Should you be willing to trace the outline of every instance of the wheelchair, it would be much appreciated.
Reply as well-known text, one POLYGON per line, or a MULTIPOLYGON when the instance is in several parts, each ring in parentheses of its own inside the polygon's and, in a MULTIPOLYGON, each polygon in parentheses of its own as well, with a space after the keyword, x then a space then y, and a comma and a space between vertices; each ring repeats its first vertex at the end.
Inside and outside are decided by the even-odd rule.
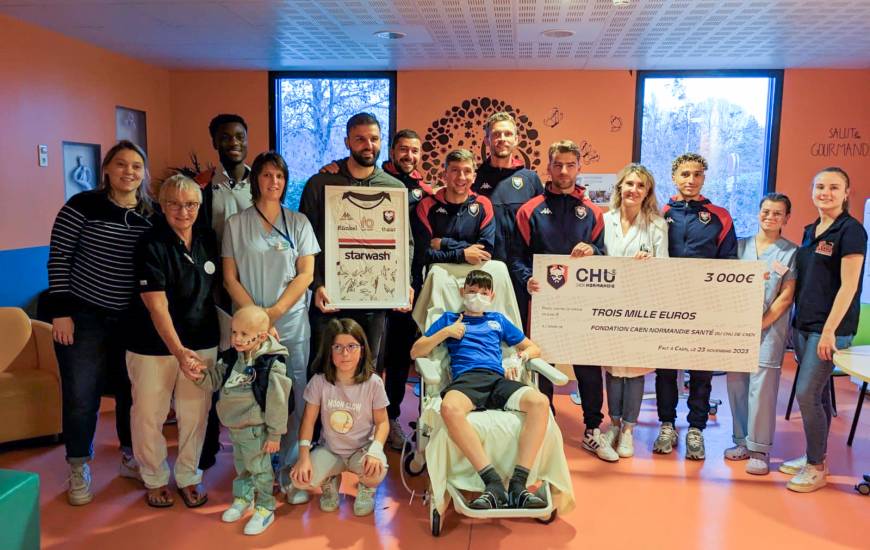
MULTIPOLYGON (((421 381, 420 415, 414 427, 414 447, 404 459, 404 471, 412 476, 427 472, 429 479, 427 494, 423 498, 428 503, 432 536, 439 536, 444 516, 452 499, 456 512, 474 518, 533 518, 544 524, 554 520, 558 512, 566 513, 574 507, 574 495, 560 431, 551 412, 545 438, 529 476, 529 480, 541 480, 536 494, 548 504, 542 509, 506 509, 475 510, 469 507, 463 491, 480 492, 484 486, 471 464, 450 440, 440 415, 441 391, 450 381, 449 357, 443 344, 434 349, 429 356, 417 359, 415 365, 421 381)), ((480 269, 492 274, 495 294, 493 310, 499 311, 518 327, 522 326, 508 270, 501 261, 489 261, 481 266, 462 264, 436 264, 431 266, 412 316, 422 332, 445 312, 462 310, 462 301, 459 291, 469 270, 480 269)), ((514 465, 524 413, 509 411, 489 410, 469 412, 468 419, 481 438, 485 450, 503 479, 509 477, 514 465)), ((522 364, 520 380, 536 388, 538 375, 547 377, 556 385, 565 385, 568 377, 541 359, 533 359, 522 364)), ((503 364, 507 367, 514 364, 515 350, 502 343, 503 364)))

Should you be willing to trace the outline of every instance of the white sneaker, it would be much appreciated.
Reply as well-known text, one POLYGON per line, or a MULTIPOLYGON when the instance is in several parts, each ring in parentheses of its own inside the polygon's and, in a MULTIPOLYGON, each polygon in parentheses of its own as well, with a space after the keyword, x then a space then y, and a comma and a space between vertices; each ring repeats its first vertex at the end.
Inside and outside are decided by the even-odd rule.
POLYGON ((340 484, 340 476, 332 476, 323 482, 321 486, 322 493, 319 500, 320 509, 325 512, 332 512, 338 509, 340 498, 339 490, 340 484))
POLYGON ((288 504, 294 505, 298 505, 307 503, 310 499, 310 495, 307 491, 303 490, 297 489, 291 486, 287 491, 286 495, 286 500, 288 504))
POLYGON ((119 475, 122 477, 142 481, 142 477, 140 471, 140 467, 134 456, 126 453, 122 451, 119 469, 119 475))
POLYGON ((229 523, 236 522, 253 509, 253 502, 240 498, 235 498, 230 507, 225 510, 221 517, 222 521, 229 523))
POLYGON ((602 434, 603 439, 606 444, 611 447, 615 447, 619 438, 620 428, 619 424, 611 424, 607 431, 602 434))
POLYGON ((243 531, 245 535, 259 535, 269 527, 274 521, 274 511, 260 506, 257 506, 252 516, 245 526, 243 531))
POLYGON ((79 464, 70 464, 70 472, 68 480, 69 487, 67 493, 68 503, 74 506, 78 506, 87 504, 93 500, 93 494, 90 490, 92 479, 90 471, 89 464, 85 463, 79 464))
POLYGON ((374 509, 374 499, 376 491, 376 488, 370 488, 359 482, 357 495, 353 507, 353 513, 357 516, 365 516, 371 514, 374 509))
POLYGON ((632 457, 634 453, 633 440, 633 429, 624 427, 620 433, 618 443, 616 450, 619 457, 624 458, 632 457))
POLYGON ((387 442, 390 448, 397 451, 401 451, 406 443, 407 438, 401 426, 399 419, 389 419, 389 432, 387 442))
POLYGON ((750 474, 757 475, 767 475, 769 472, 769 454, 761 452, 754 452, 750 451, 750 456, 745 468, 745 471, 750 474))
POLYGON ((750 455, 748 448, 745 445, 737 444, 724 450, 724 458, 728 460, 737 461, 749 459, 750 455))
POLYGON ((789 490, 801 493, 807 493, 815 491, 822 488, 826 485, 826 465, 818 465, 818 466, 806 463, 799 473, 790 480, 786 485, 789 490))
MULTIPOLYGON (((781 473, 794 476, 800 472, 807 463, 807 458, 805 454, 803 456, 783 462, 778 468, 781 473)), ((825 464, 825 474, 829 473, 826 461, 825 464)))
POLYGON ((615 462, 619 460, 619 456, 612 446, 608 444, 601 433, 600 429, 596 428, 592 433, 585 432, 582 446, 584 449, 593 453, 601 459, 610 462, 615 462))

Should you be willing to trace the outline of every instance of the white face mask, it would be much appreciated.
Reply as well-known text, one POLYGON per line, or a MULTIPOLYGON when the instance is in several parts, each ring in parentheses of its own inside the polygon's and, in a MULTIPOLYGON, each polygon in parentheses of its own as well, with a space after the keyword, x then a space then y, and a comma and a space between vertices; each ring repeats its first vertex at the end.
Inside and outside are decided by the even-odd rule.
POLYGON ((490 296, 479 293, 468 293, 463 296, 463 303, 466 310, 475 313, 481 313, 489 309, 492 304, 492 301, 490 296))

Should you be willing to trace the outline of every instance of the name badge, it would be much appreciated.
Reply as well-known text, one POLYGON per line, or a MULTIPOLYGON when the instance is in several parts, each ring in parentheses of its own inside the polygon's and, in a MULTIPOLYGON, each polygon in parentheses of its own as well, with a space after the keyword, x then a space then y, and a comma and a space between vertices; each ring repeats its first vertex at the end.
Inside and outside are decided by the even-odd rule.
POLYGON ((831 257, 833 254, 833 243, 826 241, 820 241, 817 246, 815 253, 831 257))
POLYGON ((781 276, 783 276, 789 271, 789 267, 786 266, 777 260, 775 260, 772 265, 774 271, 781 276))

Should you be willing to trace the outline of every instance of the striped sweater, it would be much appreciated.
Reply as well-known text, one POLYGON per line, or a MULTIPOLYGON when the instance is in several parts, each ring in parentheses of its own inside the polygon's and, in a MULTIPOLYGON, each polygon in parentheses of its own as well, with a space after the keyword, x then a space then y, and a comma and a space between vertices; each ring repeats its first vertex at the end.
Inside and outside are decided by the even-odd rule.
POLYGON ((140 235, 151 226, 148 217, 116 205, 110 201, 106 193, 99 191, 86 191, 73 196, 60 210, 52 229, 48 265, 50 310, 52 318, 69 316, 82 304, 106 311, 117 312, 126 310, 135 290, 133 255, 135 245, 140 235))

